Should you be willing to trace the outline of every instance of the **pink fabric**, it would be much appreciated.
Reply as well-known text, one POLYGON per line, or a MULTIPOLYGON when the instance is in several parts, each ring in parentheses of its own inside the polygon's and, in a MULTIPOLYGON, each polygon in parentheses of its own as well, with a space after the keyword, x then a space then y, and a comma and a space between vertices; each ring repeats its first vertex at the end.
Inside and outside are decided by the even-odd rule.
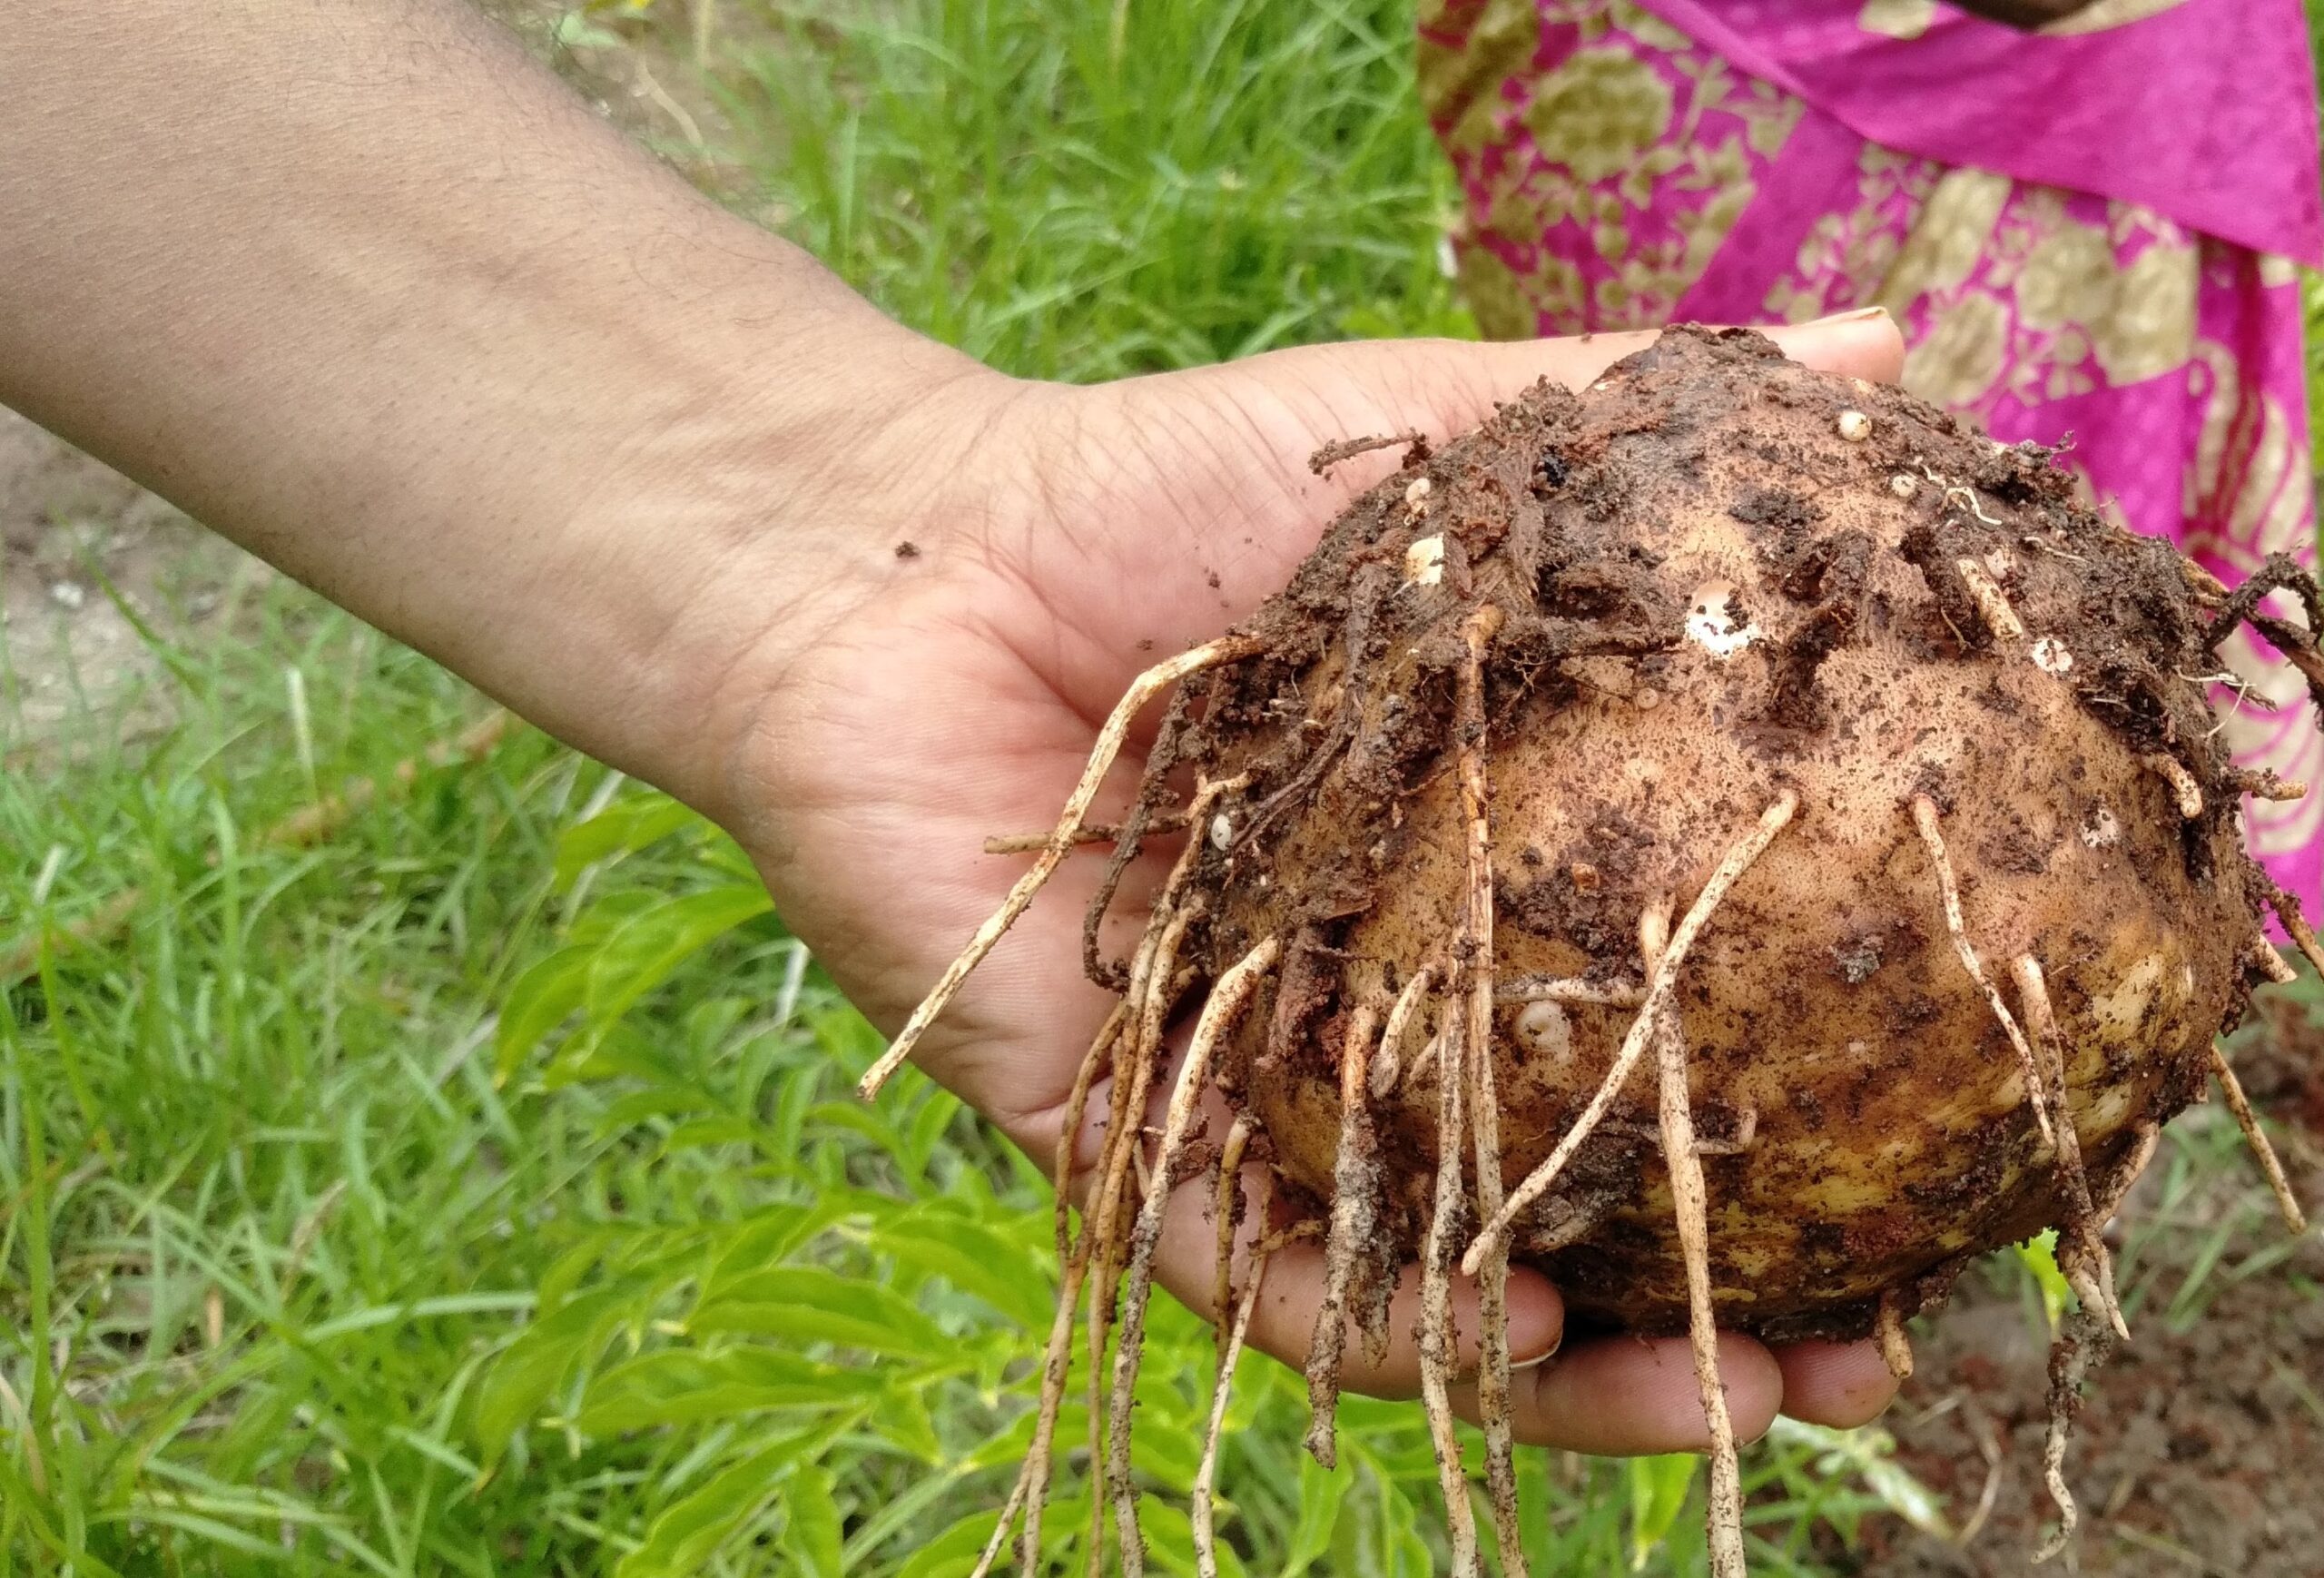
MULTIPOLYGON (((1542 0, 1531 55, 1491 41, 1512 74, 1460 101, 1431 104, 1471 204, 1462 269, 1480 310, 1518 302, 1529 322, 1487 321, 1495 331, 1555 333, 1683 321, 1796 321, 1883 300, 1913 346, 1907 386, 1978 419, 1998 439, 2074 440, 2069 461, 2101 503, 2135 529, 2172 538, 2231 585, 2275 550, 2315 560, 2301 305, 2287 257, 2324 261, 2311 66, 2299 0, 2191 0, 2157 16, 2074 37, 2034 36, 1942 7, 1922 37, 1899 41, 1862 29, 1863 0, 1640 0, 1669 29, 1566 0, 1542 0), (1649 129, 1664 128, 1642 149, 1620 143, 1623 126, 1649 129), (1571 122, 1595 115, 1617 142, 1571 122)), ((2246 634, 2222 648, 2227 667, 2256 683, 2226 724, 2239 760, 2320 785, 2309 802, 2246 802, 2251 843, 2278 881, 2314 905, 2324 873, 2324 746, 2296 676, 2246 634)), ((1455 0, 1423 28, 1423 59, 1475 48, 1480 9, 1455 0)))
POLYGON ((2194 0, 2140 22, 2061 38, 2032 35, 1945 6, 1920 37, 1891 39, 1861 27, 1862 0, 1640 0, 1640 4, 1740 69, 1776 84, 1881 146, 2155 208, 2199 232, 2324 267, 2324 194, 2320 194, 2313 68, 2300 0, 2194 0))

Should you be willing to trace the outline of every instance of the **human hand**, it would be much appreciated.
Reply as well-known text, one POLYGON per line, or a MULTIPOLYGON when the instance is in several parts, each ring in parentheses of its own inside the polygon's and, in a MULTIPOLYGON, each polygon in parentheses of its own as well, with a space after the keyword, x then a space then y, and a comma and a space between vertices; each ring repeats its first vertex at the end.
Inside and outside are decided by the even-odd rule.
MULTIPOLYGON (((0 84, 0 396, 572 742, 715 814, 751 846, 790 920, 874 1020, 892 1030, 1017 873, 980 850, 988 833, 1048 826, 1115 696, 1154 657, 1209 638, 1277 587, 1384 456, 1314 479, 1305 460, 1326 440, 1415 427, 1442 439, 1541 375, 1582 383, 1639 339, 1499 346, 1395 343, 1317 348, 1087 390, 1013 383, 885 321, 797 249, 720 211, 631 148, 465 5, 320 0, 297 6, 162 7, 82 2, 17 8, 0 84)), ((1078 922, 1097 863, 1075 861, 970 984, 921 1061, 1039 1158, 1049 1155, 1080 1053, 1109 1002, 1080 977, 1078 922)), ((1609 1452, 1699 1445, 1703 1423, 1681 1344, 1577 1344, 1519 1390, 1526 1437, 1609 1452)), ((1737 1427, 1756 1433, 1777 1408, 1837 1424, 1873 1412, 1890 1386, 1863 1348, 1766 1349, 1735 1338, 1725 1356, 1737 1427)), ((1297 1249, 1273 1264, 1255 1340, 1278 1356, 1304 1351, 1318 1296, 1317 1267, 1297 1249)), ((1858 321, 1783 335, 1807 360, 1887 377, 1900 360, 1891 326, 1858 321)), ((1159 1274, 1198 1309, 1207 1299, 1211 1240, 1191 1199, 1169 1222, 1159 1274)), ((1561 1309, 1542 1278, 1521 1271, 1511 1284, 1512 1346, 1521 1358, 1551 1349, 1561 1309)), ((1350 1386, 1409 1391, 1418 1368, 1408 1336, 1350 1386)))
MULTIPOLYGON (((1088 755, 1098 725, 1138 671, 1218 634, 1284 584, 1342 505, 1395 462, 1383 455, 1314 478, 1306 457, 1333 439, 1418 429, 1439 440, 1467 428, 1539 376, 1581 387, 1649 335, 1526 343, 1384 342, 1306 348, 1227 365, 1085 389, 1024 385, 975 374, 950 382, 882 439, 913 488, 890 498, 855 483, 832 501, 867 538, 838 575, 821 574, 728 675, 711 714, 722 771, 715 809, 753 853, 785 915, 855 1002, 891 1033, 1023 867, 982 852, 989 834, 1048 828, 1088 755)), ((1069 860, 922 1042, 917 1061, 1047 1166, 1078 1067, 1115 1000, 1082 977, 1080 926, 1101 859, 1069 860)), ((1704 1445, 1707 1432, 1685 1340, 1592 1339, 1559 1351, 1562 1306, 1545 1277, 1521 1267, 1509 1281, 1510 1347, 1518 1362, 1558 1356, 1518 1374, 1513 1402, 1519 1439, 1599 1453, 1660 1452, 1704 1445)), ((1778 1411, 1836 1426, 1862 1423, 1886 1405, 1895 1385, 1870 1345, 1801 1344, 1777 1350, 1729 1335, 1720 1357, 1738 1433, 1758 1435, 1778 1411)), ((1322 1251, 1297 1244, 1275 1256, 1250 1332, 1252 1345, 1296 1365, 1305 1355, 1322 1291, 1322 1251)), ((1187 1305, 1209 1316, 1216 1243, 1204 1187, 1186 1185, 1173 1199, 1156 1275, 1187 1305)), ((1796 356, 1863 377, 1894 378, 1901 351, 1893 326, 1878 315, 1777 333, 1796 356)), ((1385 1360, 1371 1367, 1351 1351, 1344 1385, 1394 1396, 1418 1389, 1417 1275, 1408 1268, 1385 1360)), ((1077 1143, 1077 1192, 1097 1161, 1102 1086, 1077 1143)), ((1141 925, 1134 875, 1110 923, 1132 940, 1141 925)), ((1473 1365, 1474 1291, 1456 1293, 1473 1365)), ((1117 766, 1112 805, 1128 801, 1135 762, 1117 766)), ((1473 1387, 1455 1402, 1474 1415, 1473 1387)))

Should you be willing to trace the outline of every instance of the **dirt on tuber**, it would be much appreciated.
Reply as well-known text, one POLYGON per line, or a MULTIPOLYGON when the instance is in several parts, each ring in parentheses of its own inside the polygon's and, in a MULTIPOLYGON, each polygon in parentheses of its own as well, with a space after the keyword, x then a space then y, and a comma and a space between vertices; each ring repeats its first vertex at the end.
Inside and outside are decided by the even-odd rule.
POLYGON ((2240 795, 2306 793, 2230 764, 2209 700, 2224 637, 2246 622, 2324 693, 2317 584, 2281 557, 2232 593, 2171 547, 2106 522, 2043 447, 1999 445, 1903 391, 1806 370, 1753 332, 1677 329, 1578 393, 1541 383, 1439 451, 1417 435, 1332 446, 1318 470, 1374 447, 1403 447, 1403 467, 1345 509, 1286 587, 1228 636, 1155 666, 1123 698, 1053 833, 1028 842, 1036 861, 865 1081, 874 1090, 1093 824, 1088 820, 1139 708, 1169 698, 1085 930, 1088 972, 1123 996, 1076 1084, 1068 1137, 1097 1091, 1108 1102, 1098 1180, 1076 1235, 1059 1203, 1064 1283, 1030 1454, 980 1573, 1017 1525, 1020 1570, 1037 1573, 1062 1395, 1077 1336, 1091 1356, 1090 1458, 1126 1573, 1144 1571, 1128 1445, 1139 1348, 1166 1198, 1206 1172, 1218 1226, 1219 1388, 1192 1509, 1198 1568, 1214 1573, 1216 1429, 1267 1256, 1295 1238, 1321 1239, 1327 1280, 1308 1367, 1312 1452, 1328 1465, 1345 1345, 1384 1346, 1394 1279, 1419 1261, 1423 1392, 1443 1474, 1453 1572, 1476 1573, 1480 1543, 1451 1414, 1453 1274, 1478 1277, 1485 1479, 1505 1571, 1520 1572, 1502 1288, 1512 1260, 1546 1272, 1579 1327, 1689 1335, 1712 1443, 1709 1539, 1718 1578, 1744 1572, 1740 1474, 1715 1362, 1715 1332, 1877 1339, 1893 1369, 1910 1369, 1905 1319, 1938 1303, 1973 1257, 2051 1228, 2075 1300, 2052 1354, 2048 1471, 2060 1550, 2076 1522, 2062 1471, 2083 1374, 2125 1331, 2102 1229, 2170 1119, 2221 1080, 2295 1226, 2299 1211, 2215 1042, 2285 964, 2266 938, 2270 915, 2324 969, 2306 921, 2241 846, 2240 795), (1105 958, 1101 926, 1122 873, 1161 851, 1171 860, 1131 957, 1105 958), (1232 1127, 1205 1132, 1212 1090, 1232 1127))

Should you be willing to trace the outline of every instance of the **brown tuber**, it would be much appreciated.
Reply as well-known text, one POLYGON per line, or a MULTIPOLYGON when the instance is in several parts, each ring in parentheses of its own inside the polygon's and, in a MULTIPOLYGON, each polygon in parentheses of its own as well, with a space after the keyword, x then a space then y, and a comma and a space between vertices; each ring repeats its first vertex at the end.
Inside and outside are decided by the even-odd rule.
MULTIPOLYGON (((866 1082, 873 1090, 1070 849, 1138 705, 1177 687, 1157 764, 1118 828, 1117 866, 1169 826, 1191 826, 1134 959, 1090 962, 1127 1000, 1091 1055, 1118 1091, 1091 1214, 1066 1252, 1067 1292, 1044 1374, 1040 1444, 1003 1516, 1027 1511, 1022 1570, 1039 1570, 1039 1523, 1079 1289, 1099 1355, 1125 1282, 1122 1341, 1091 1474, 1115 1510, 1126 1572, 1144 1571, 1128 1455, 1130 1395, 1162 1196, 1226 1152, 1265 1173, 1269 1199, 1239 1282, 1231 1219, 1219 1223, 1222 1396, 1268 1250, 1297 1236, 1325 1240, 1328 1288, 1310 1366, 1314 1453, 1328 1464, 1344 1321, 1376 1343, 1399 1267, 1421 1262, 1423 1389, 1444 1475, 1456 1572, 1476 1572, 1478 1542, 1446 1400, 1454 1344, 1446 1285, 1456 1267, 1480 1277, 1486 1482, 1500 1530, 1515 1527, 1500 1286, 1512 1259, 1545 1270, 1577 1323, 1691 1336, 1713 1445, 1709 1544, 1718 1578, 1742 1573, 1741 1495, 1713 1355, 1718 1326, 1776 1339, 1874 1336, 1899 1375, 1912 1364, 1903 1321, 1940 1299, 1972 1257, 2052 1228, 2076 1304, 2053 1357, 2048 1472, 2065 1538, 2074 1519, 2060 1467, 2083 1373, 2122 1330, 2102 1228, 2165 1122, 2218 1078, 2264 1152, 2215 1041, 2283 965, 2263 935, 2269 908, 2308 950, 2314 934, 2240 848, 2240 794, 2297 792, 2228 762, 2201 686, 2228 620, 2270 618, 2270 640, 2324 670, 2312 634, 2221 592, 2165 545, 2106 525, 2037 446, 2001 447, 1903 392, 1807 370, 1755 333, 1678 329, 1580 394, 1541 384, 1437 452, 1410 436, 1403 468, 1347 508, 1285 588, 1230 635, 1150 671, 1119 709, 1039 858, 866 1082), (1173 1080, 1156 1066, 1167 1022, 1199 1009, 1194 1051, 1173 1080), (1150 1149, 1121 1091, 1171 1090, 1159 1149, 1150 1149), (1233 1135, 1198 1143, 1206 1080, 1237 1115, 1233 1135)), ((1210 1572, 1212 1443, 1201 1476, 1196 1564, 1210 1572)), ((2272 562, 2269 575, 2314 604, 2313 583, 2272 562)), ((1214 1174, 1207 1186, 1230 1218, 1238 1191, 1214 1174)))

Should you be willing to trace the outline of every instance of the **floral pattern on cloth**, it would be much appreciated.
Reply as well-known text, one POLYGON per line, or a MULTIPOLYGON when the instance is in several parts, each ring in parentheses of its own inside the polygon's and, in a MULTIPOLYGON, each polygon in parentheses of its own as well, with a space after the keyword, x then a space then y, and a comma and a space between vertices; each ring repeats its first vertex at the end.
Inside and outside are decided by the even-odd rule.
MULTIPOLYGON (((1424 103, 1462 182, 1468 216, 1454 251, 1462 290, 1485 332, 1504 339, 1700 320, 1798 321, 1877 302, 1895 314, 1908 340, 1905 386, 2010 441, 2073 439, 2063 459, 2096 507, 2133 529, 2171 538, 2230 585, 2280 550, 2313 563, 2315 536, 2299 284, 2288 260, 2198 232, 2153 206, 1892 149, 1858 134, 1821 107, 1748 73, 1631 0, 1433 0, 1421 17, 1420 80, 1424 103)), ((2240 763, 2320 786, 2301 802, 2246 801, 2250 843, 2278 882, 2314 903, 2324 863, 2324 750, 2298 675, 2246 630, 2222 645, 2223 667, 2248 684, 2219 689, 2225 734, 2240 763)), ((2201 0, 2110 0, 2070 20, 2079 35, 2201 8, 2201 0)), ((1858 21, 1889 39, 1915 37, 1945 8, 1911 0, 1869 0, 1858 21)))

